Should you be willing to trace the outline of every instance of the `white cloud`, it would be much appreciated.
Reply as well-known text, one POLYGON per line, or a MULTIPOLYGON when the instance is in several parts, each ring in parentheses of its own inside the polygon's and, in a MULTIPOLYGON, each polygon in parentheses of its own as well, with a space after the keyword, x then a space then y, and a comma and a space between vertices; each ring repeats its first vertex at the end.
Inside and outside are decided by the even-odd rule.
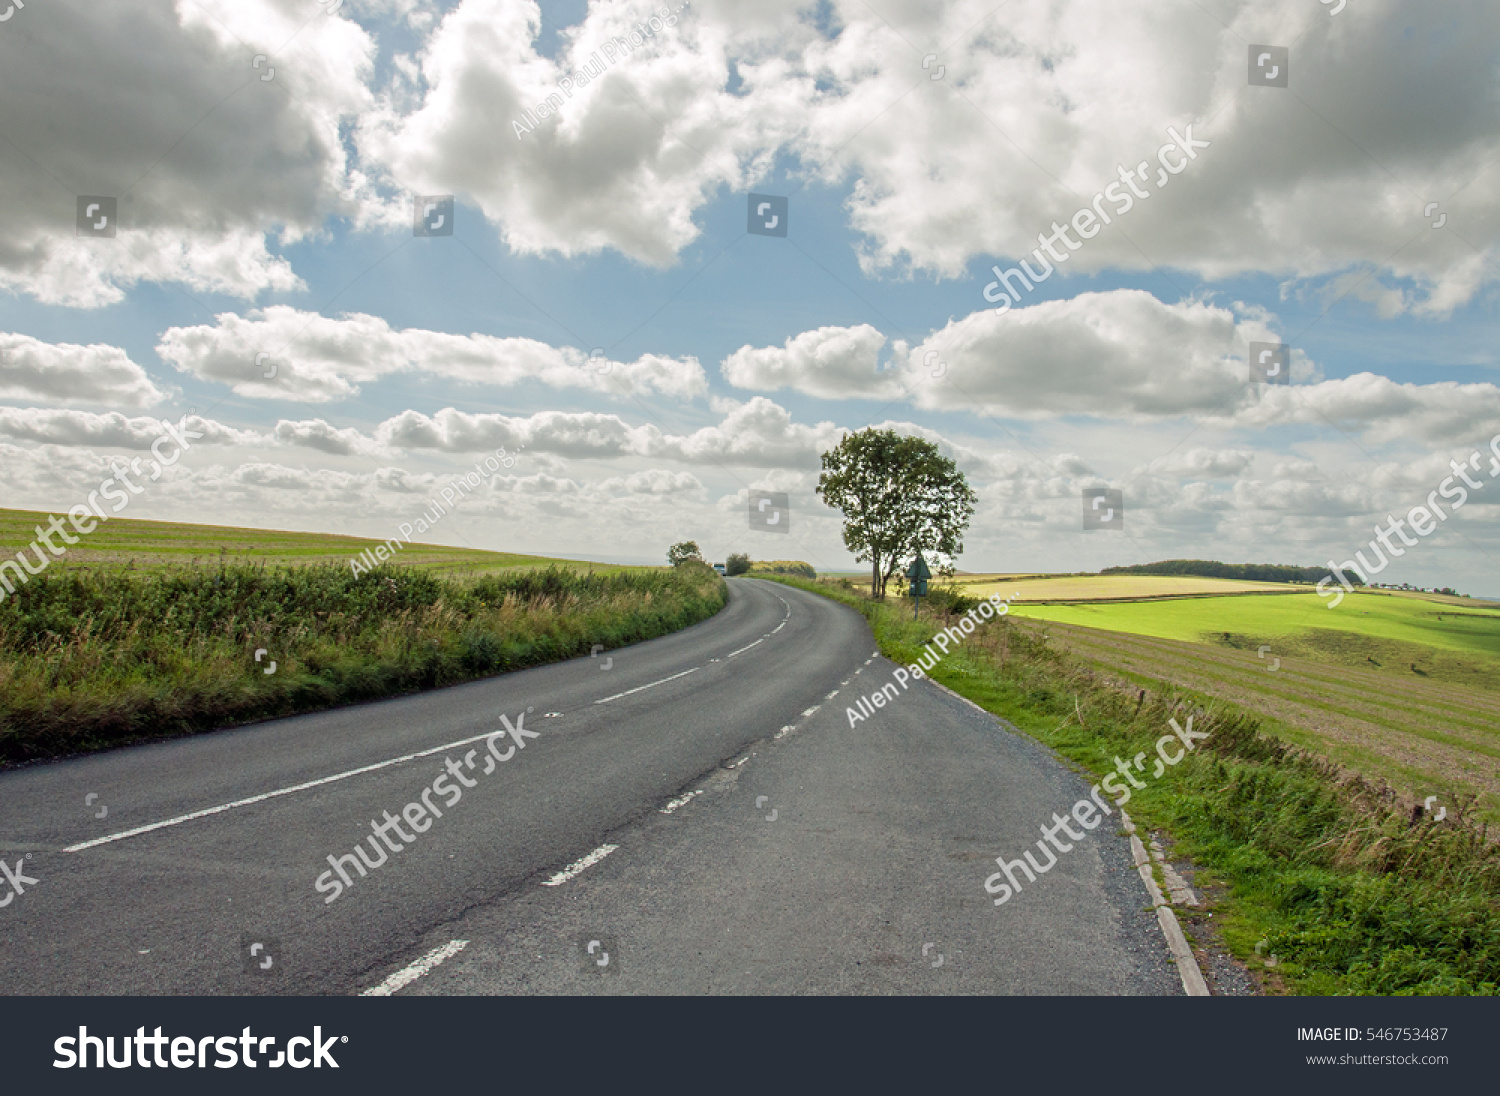
POLYGON ((375 432, 383 445, 454 452, 476 452, 505 446, 508 450, 547 453, 569 458, 607 459, 631 456, 680 461, 692 465, 708 464, 778 468, 818 468, 820 453, 835 444, 845 431, 828 421, 812 426, 794 423, 786 410, 763 396, 744 404, 724 400, 719 406, 723 421, 685 435, 666 434, 654 425, 631 426, 618 415, 547 411, 527 417, 464 413, 450 407, 429 416, 411 409, 382 423, 375 432))
POLYGON ((700 2, 624 59, 573 79, 555 112, 517 140, 511 121, 544 99, 643 13, 645 5, 601 0, 568 32, 557 62, 534 51, 541 20, 534 3, 465 0, 447 14, 420 56, 420 78, 400 80, 360 133, 368 163, 406 191, 466 193, 518 252, 573 255, 611 248, 648 264, 667 265, 700 234, 693 216, 719 193, 753 188, 779 157, 793 156, 824 183, 852 187, 846 208, 868 270, 920 270, 957 278, 977 256, 1023 256, 1128 171, 1146 165, 1132 206, 1102 198, 1113 220, 1068 255, 1067 270, 1181 268, 1214 279, 1252 270, 1310 279, 1366 266, 1409 285, 1364 288, 1386 309, 1444 316, 1500 271, 1500 121, 1494 111, 1452 108, 1492 99, 1500 9, 1472 2, 1455 9, 1440 64, 1407 33, 1427 12, 1419 0, 1366 4, 1359 20, 1333 19, 1297 0, 1233 6, 1219 19, 1191 0, 1123 8, 1112 0, 1018 0, 999 10, 988 0, 897 5, 700 2), (1246 43, 1292 41, 1295 93, 1246 87, 1246 43), (1183 154, 1161 151, 1191 124, 1197 142, 1179 175, 1183 154), (1449 233, 1428 231, 1427 202, 1437 200, 1449 214, 1449 233))
POLYGON ((274 431, 276 441, 288 445, 304 447, 336 455, 363 455, 380 453, 380 448, 354 428, 337 428, 321 419, 299 421, 280 420, 274 431))
POLYGON ((130 360, 125 351, 109 345, 48 344, 22 334, 0 333, 0 399, 41 399, 61 403, 111 404, 134 408, 150 406, 166 398, 166 394, 154 384, 141 366, 130 360))
POLYGON ((373 42, 356 23, 289 0, 48 0, 7 25, 6 61, 0 70, 9 169, 0 187, 6 218, 0 233, 0 286, 49 302, 92 308, 118 301, 138 281, 177 281, 195 290, 251 297, 264 290, 292 290, 301 284, 287 262, 268 250, 268 236, 287 242, 320 229, 329 213, 354 211, 338 119, 365 108, 373 42), (80 194, 118 198, 116 238, 75 237, 75 201, 80 194), (259 68, 251 67, 256 54, 267 56, 259 68))
POLYGON ((1175 452, 1151 462, 1146 470, 1150 475, 1188 479, 1234 479, 1243 475, 1254 463, 1255 453, 1245 450, 1216 450, 1204 448, 1195 448, 1182 452, 1175 452))
POLYGON ((238 396, 299 400, 325 403, 357 395, 360 385, 397 372, 421 372, 474 384, 512 386, 530 378, 556 388, 583 388, 607 394, 659 393, 687 400, 706 392, 704 372, 695 357, 674 359, 648 353, 630 363, 591 358, 572 346, 559 348, 527 338, 451 334, 420 329, 395 330, 380 317, 357 313, 331 318, 280 304, 243 315, 219 313, 215 324, 171 328, 162 334, 157 353, 184 373, 229 384, 238 396))
MULTIPOLYGON (((383 112, 365 119, 360 145, 370 159, 386 165, 399 188, 419 193, 461 192, 477 203, 516 252, 589 253, 609 246, 645 263, 666 265, 699 234, 691 215, 723 186, 738 188, 748 177, 743 164, 771 154, 796 108, 797 88, 786 83, 781 62, 767 59, 778 75, 764 92, 751 98, 726 92, 731 13, 690 6, 636 46, 628 45, 632 22, 652 14, 647 3, 593 2, 582 24, 564 32, 563 57, 556 63, 534 51, 541 20, 536 4, 511 0, 465 0, 446 15, 419 57, 424 93, 418 110, 404 112, 393 97, 383 112), (513 123, 553 94, 567 105, 518 138, 513 123), (561 94, 559 83, 588 65, 598 74, 593 80, 585 72, 561 94)), ((746 56, 742 73, 753 79, 754 60, 746 56)), ((790 4, 766 5, 791 14, 790 4)))
MULTIPOLYGON (((162 421, 145 416, 129 418, 118 412, 99 414, 82 410, 39 408, 0 408, 0 434, 15 438, 68 447, 101 446, 141 451, 148 450, 156 439, 167 433, 162 421)), ((251 445, 268 441, 253 432, 241 431, 198 416, 188 416, 184 421, 185 428, 203 435, 202 439, 193 439, 192 445, 251 445)))
MULTIPOLYGON (((1259 319, 1241 319, 1228 309, 1192 299, 1169 305, 1142 290, 1123 289, 1042 302, 1003 313, 985 309, 951 322, 914 349, 893 383, 906 382, 915 406, 935 410, 969 410, 1023 418, 1081 415, 1132 420, 1210 412, 1252 401, 1245 356, 1249 340, 1274 338, 1259 319)), ((1307 373, 1305 358, 1293 362, 1293 378, 1307 373)))
POLYGON ((1254 427, 1286 422, 1354 429, 1377 443, 1406 439, 1438 445, 1469 439, 1483 446, 1500 428, 1500 388, 1493 384, 1441 382, 1422 385, 1395 382, 1383 376, 1365 372, 1312 385, 1286 387, 1266 386, 1260 401, 1240 407, 1234 418, 1236 425, 1254 427))
POLYGON ((789 388, 823 398, 855 397, 865 392, 872 398, 892 393, 890 381, 877 375, 880 351, 887 338, 872 326, 865 324, 850 328, 826 326, 787 339, 783 347, 754 348, 747 345, 730 355, 722 364, 722 374, 733 386, 764 391, 789 388))

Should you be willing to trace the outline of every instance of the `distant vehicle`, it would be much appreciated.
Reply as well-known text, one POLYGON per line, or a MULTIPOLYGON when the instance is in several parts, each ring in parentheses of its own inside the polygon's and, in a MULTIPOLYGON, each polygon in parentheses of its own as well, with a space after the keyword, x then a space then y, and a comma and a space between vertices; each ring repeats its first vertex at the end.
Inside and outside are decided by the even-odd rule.
POLYGON ((721 576, 726 576, 727 574, 726 565, 722 563, 716 563, 712 565, 714 570, 721 576))

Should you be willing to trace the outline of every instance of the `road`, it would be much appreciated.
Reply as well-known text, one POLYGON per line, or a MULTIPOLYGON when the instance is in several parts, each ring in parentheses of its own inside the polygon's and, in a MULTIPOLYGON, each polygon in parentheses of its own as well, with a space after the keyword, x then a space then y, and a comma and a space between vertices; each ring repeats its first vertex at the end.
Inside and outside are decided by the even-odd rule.
POLYGON ((0 852, 32 882, 0 912, 0 991, 15 994, 231 994, 794 993, 1177 994, 1182 988, 1124 837, 1106 823, 1058 857, 1058 866, 998 909, 982 887, 1000 853, 1016 858, 1053 816, 1087 794, 1087 785, 1039 744, 925 681, 851 727, 846 706, 893 681, 862 617, 831 601, 762 580, 734 579, 728 606, 712 620, 644 644, 438 691, 0 772, 0 852), (346 887, 330 865, 363 841, 369 870, 342 863, 346 887), (371 852, 377 822, 393 851, 371 852))

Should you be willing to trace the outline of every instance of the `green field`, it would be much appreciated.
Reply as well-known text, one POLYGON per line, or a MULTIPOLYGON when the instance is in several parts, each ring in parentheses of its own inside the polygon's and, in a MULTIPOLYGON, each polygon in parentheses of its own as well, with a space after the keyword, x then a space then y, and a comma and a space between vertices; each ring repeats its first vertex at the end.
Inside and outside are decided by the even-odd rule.
POLYGON ((1351 594, 1332 611, 1314 594, 1078 604, 1013 605, 1013 617, 1029 621, 1053 643, 1098 666, 1137 683, 1163 682, 1235 703, 1264 720, 1268 730, 1364 774, 1384 780, 1414 800, 1435 794, 1450 805, 1461 795, 1477 796, 1480 814, 1491 825, 1500 824, 1500 606, 1445 597, 1368 592, 1351 594))
POLYGON ((1412 662, 1429 661, 1438 651, 1460 653, 1477 664, 1491 664, 1500 671, 1500 604, 1428 596, 1407 596, 1379 591, 1348 594, 1334 610, 1315 593, 1295 593, 1274 597, 1187 598, 1160 602, 1134 601, 1099 604, 1016 604, 1013 611, 1023 616, 1100 629, 1162 638, 1240 646, 1286 640, 1297 654, 1313 657, 1320 651, 1335 662, 1354 652, 1363 662, 1365 646, 1374 652, 1411 646, 1412 662))
MULTIPOLYGON (((307 533, 119 518, 110 518, 55 562, 52 567, 155 567, 165 565, 213 565, 244 562, 294 566, 321 563, 343 564, 381 541, 321 533, 307 533)), ((564 567, 588 569, 599 575, 632 568, 527 555, 416 543, 404 544, 393 562, 454 576, 477 575, 526 568, 564 567)), ((0 558, 8 558, 34 540, 36 526, 47 527, 47 513, 0 509, 0 558)), ((71 524, 64 527, 75 536, 71 524)))

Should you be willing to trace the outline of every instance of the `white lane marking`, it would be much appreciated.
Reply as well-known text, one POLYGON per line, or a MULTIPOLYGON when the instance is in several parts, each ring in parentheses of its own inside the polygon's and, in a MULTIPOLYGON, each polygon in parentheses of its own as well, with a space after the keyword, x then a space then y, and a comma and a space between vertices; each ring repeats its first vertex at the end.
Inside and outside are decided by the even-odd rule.
POLYGON ((808 717, 817 712, 822 705, 815 705, 801 712, 803 717, 808 717))
POLYGON ((825 696, 825 701, 830 700, 834 697, 838 695, 839 691, 837 688, 825 696))
POLYGON ((735 768, 747 763, 750 758, 747 756, 726 766, 728 768, 735 768))
POLYGON ((878 649, 872 652, 872 658, 880 656, 880 651, 878 649))
POLYGON ((793 725, 785 725, 775 734, 774 739, 780 739, 793 730, 793 725))
POLYGON ((778 632, 784 627, 789 620, 785 619, 769 634, 773 635, 778 632))
POLYGON ((461 740, 350 770, 330 776, 209 808, 66 847, 64 852, 78 852, 96 846, 124 839, 178 824, 327 784, 487 739, 497 732, 489 732, 461 740))
POLYGON ((595 701, 594 704, 601 704, 651 688, 697 671, 700 667, 693 668, 657 681, 638 687, 595 701))
POLYGON ((700 789, 692 791, 681 797, 671 801, 664 807, 659 810, 659 813, 666 814, 670 814, 679 808, 685 805, 695 797, 704 793, 700 789))
POLYGON ((401 989, 424 976, 445 961, 463 950, 469 942, 465 940, 454 940, 428 953, 404 969, 393 974, 379 985, 362 992, 359 996, 390 996, 401 989))
POLYGON ((850 678, 845 680, 841 681, 840 686, 848 686, 850 678))
POLYGON ((558 886, 573 878, 603 859, 619 847, 613 844, 606 844, 598 848, 576 861, 541 884, 545 886, 558 886))
POLYGON ((735 657, 738 654, 750 649, 764 641, 765 635, 762 638, 726 656, 726 659, 735 657))

